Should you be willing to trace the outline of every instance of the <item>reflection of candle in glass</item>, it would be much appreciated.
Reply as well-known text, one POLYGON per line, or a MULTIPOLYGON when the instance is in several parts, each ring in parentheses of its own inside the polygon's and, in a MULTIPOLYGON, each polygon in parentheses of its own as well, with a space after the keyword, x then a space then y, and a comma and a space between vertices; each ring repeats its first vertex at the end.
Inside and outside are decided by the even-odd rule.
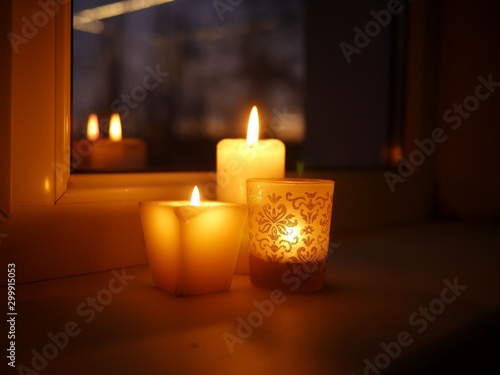
MULTIPOLYGON (((279 139, 272 139, 259 140, 259 122, 257 109, 254 105, 250 114, 247 133, 247 139, 222 139, 217 146, 217 200, 247 204, 246 190, 246 179, 251 178, 283 178, 285 171, 285 146, 279 139)), ((248 274, 249 270, 248 259, 248 238, 245 230, 235 272, 248 274)))
POLYGON ((97 141, 100 137, 99 125, 98 120, 97 114, 93 113, 89 115, 87 126, 87 139, 92 142, 93 142, 97 141))
POLYGON ((86 138, 77 140, 73 142, 72 147, 72 151, 73 167, 76 168, 85 169, 90 167, 91 154, 96 143, 100 141, 99 121, 96 113, 91 113, 88 118, 86 130, 86 138))
POLYGON ((90 158, 90 167, 96 169, 136 169, 145 167, 146 155, 146 145, 143 140, 136 138, 122 138, 122 128, 119 114, 115 113, 111 115, 109 130, 109 139, 103 139, 99 142, 95 143, 90 158))
POLYGON ((122 140, 122 130, 120 118, 118 114, 114 113, 112 115, 110 120, 109 135, 110 140, 114 142, 118 142, 122 140))
POLYGON ((239 204, 220 202, 200 202, 198 187, 194 187, 191 201, 143 202, 139 204, 142 224, 150 268, 154 285, 167 291, 179 295, 192 295, 227 290, 231 284, 239 247, 247 213, 246 206, 239 204))

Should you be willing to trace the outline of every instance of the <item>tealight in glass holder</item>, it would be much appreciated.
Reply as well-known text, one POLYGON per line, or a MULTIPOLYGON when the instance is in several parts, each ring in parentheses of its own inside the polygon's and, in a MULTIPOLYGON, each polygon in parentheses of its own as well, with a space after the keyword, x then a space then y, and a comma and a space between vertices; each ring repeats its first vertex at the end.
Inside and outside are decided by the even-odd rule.
POLYGON ((247 188, 250 278, 253 285, 268 289, 280 289, 285 292, 293 292, 297 293, 317 291, 323 288, 329 244, 334 186, 334 181, 313 179, 247 179, 247 188))

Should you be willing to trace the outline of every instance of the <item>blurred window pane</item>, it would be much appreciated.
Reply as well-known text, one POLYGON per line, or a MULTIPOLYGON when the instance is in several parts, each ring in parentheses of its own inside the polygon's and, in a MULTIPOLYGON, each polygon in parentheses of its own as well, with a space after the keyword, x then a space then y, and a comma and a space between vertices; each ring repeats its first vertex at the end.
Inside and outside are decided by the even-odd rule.
POLYGON ((258 105, 262 138, 279 138, 285 142, 287 169, 304 168, 348 168, 383 167, 401 154, 402 117, 407 4, 383 26, 379 24, 378 32, 348 60, 339 46, 345 42, 356 48, 356 33, 377 22, 373 15, 386 10, 387 1, 341 2, 293 0, 254 0, 250 1, 208 0, 74 0, 73 64, 73 166, 75 171, 96 170, 215 170, 216 143, 223 138, 244 138, 251 106, 258 105), (130 153, 145 157, 144 166, 128 154, 121 168, 110 168, 89 164, 87 154, 109 158, 117 144, 109 145, 109 118, 115 111, 121 116, 123 143, 129 143, 130 153), (92 150, 86 140, 88 118, 93 112, 98 116, 100 135, 92 150))
MULTIPOLYGON (((89 114, 96 113, 99 120, 101 139, 107 139, 109 134, 109 118, 114 111, 120 114, 124 138, 141 138, 147 145, 147 169, 176 170, 213 170, 215 166, 215 148, 218 141, 224 138, 242 138, 246 136, 246 128, 251 107, 257 105, 261 119, 261 138, 275 137, 284 140, 288 147, 289 164, 298 158, 298 145, 304 138, 303 93, 304 71, 304 5, 300 0, 272 1, 266 0, 237 2, 196 0, 157 1, 131 0, 123 2, 99 0, 75 0, 74 5, 73 59, 73 143, 85 138, 89 114), (145 9, 129 11, 142 4, 153 5, 145 9)), ((76 163, 74 157, 73 166, 80 170, 92 167, 85 163, 76 163)), ((85 152, 86 148, 80 144, 79 149, 85 152)))

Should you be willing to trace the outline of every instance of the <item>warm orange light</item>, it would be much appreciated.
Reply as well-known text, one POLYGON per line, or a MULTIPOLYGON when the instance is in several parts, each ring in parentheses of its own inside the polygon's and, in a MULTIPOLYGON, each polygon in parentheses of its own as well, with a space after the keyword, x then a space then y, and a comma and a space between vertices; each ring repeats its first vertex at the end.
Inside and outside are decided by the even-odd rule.
POLYGON ((248 218, 248 233, 250 254, 249 259, 250 280, 254 285, 264 288, 295 292, 307 292, 321 289, 324 283, 326 264, 328 255, 334 185, 334 181, 314 179, 266 179, 250 178, 246 180, 247 186, 248 218), (295 276, 300 282, 292 287, 288 286, 283 276, 285 272, 295 276))
POLYGON ((109 136, 112 141, 121 141, 122 139, 122 129, 119 114, 115 113, 111 115, 109 131, 109 136))
POLYGON ((253 107, 250 114, 248 126, 247 131, 247 146, 249 147, 254 145, 258 142, 259 136, 259 123, 257 107, 253 105, 253 107))
POLYGON ((46 177, 44 181, 44 187, 46 193, 47 191, 47 194, 50 190, 50 182, 48 177, 46 177))
POLYGON ((93 113, 91 114, 90 114, 88 118, 87 129, 87 138, 88 140, 93 142, 98 140, 100 136, 98 119, 97 114, 93 113))
POLYGON ((195 186, 192 193, 191 202, 191 206, 200 206, 200 195, 199 190, 197 186, 195 186))
POLYGON ((390 151, 390 161, 392 166, 398 166, 400 162, 403 155, 403 151, 401 147, 402 146, 396 145, 392 147, 390 151))

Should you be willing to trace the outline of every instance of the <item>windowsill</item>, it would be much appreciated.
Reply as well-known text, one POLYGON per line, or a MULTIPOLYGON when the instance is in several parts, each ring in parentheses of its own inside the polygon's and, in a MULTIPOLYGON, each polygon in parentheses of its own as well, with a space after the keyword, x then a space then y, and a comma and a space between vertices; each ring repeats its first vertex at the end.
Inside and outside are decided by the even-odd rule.
MULTIPOLYGON (((163 200, 188 200, 195 183, 199 186, 204 200, 215 198, 216 185, 213 174, 209 172, 187 172, 179 173, 111 174, 93 174, 71 175, 66 191, 56 204, 13 206, 12 218, 1 228, 8 236, 1 244, 8 252, 10 260, 19 264, 21 271, 17 281, 23 283, 100 271, 111 268, 143 264, 147 261, 138 206, 140 201, 163 200)), ((302 177, 331 179, 336 182, 334 196, 332 230, 333 235, 356 229, 425 218, 429 215, 429 189, 427 184, 416 176, 414 185, 404 184, 394 194, 390 191, 381 172, 377 171, 356 172, 342 171, 309 171, 302 177)))
MULTIPOLYGON (((185 298, 174 297, 152 286, 148 267, 128 267, 125 273, 135 277, 121 292, 114 293, 108 303, 105 292, 113 276, 109 271, 16 286, 16 307, 20 321, 16 333, 16 363, 30 366, 33 348, 40 352, 50 341, 47 334, 61 332, 70 321, 75 322, 80 330, 47 366, 51 374, 65 374, 69 368, 76 374, 138 374, 147 370, 151 373, 217 374, 226 373, 350 373, 362 374, 366 358, 372 362, 382 351, 380 344, 395 341, 399 333, 406 330, 413 340, 384 373, 426 373, 437 364, 455 367, 457 357, 452 356, 463 344, 481 346, 483 341, 467 342, 474 332, 465 328, 472 323, 481 322, 500 307, 498 270, 499 254, 495 245, 500 239, 499 223, 476 223, 443 222, 393 226, 337 236, 334 241, 341 244, 334 252, 328 267, 326 288, 319 293, 287 296, 283 304, 274 306, 274 311, 241 342, 234 345, 234 354, 230 353, 222 337, 225 332, 236 335, 240 317, 245 319, 256 309, 254 302, 269 299, 269 292, 251 286, 248 276, 237 275, 229 292, 185 298), (452 281, 468 287, 420 332, 423 325, 410 323, 409 316, 441 296, 445 279, 452 281), (88 298, 97 298, 98 309, 90 307, 88 298)), ((485 366, 483 360, 492 360, 487 352, 478 352, 483 358, 475 358, 474 368, 485 366)))
MULTIPOLYGON (((203 196, 207 199, 216 199, 216 173, 212 171, 200 171, 198 172, 153 172, 131 173, 97 173, 71 174, 64 195, 58 200, 57 204, 94 203, 103 202, 132 201, 153 200, 167 200, 188 199, 194 185, 198 185, 203 196)), ((286 170, 286 177, 298 177, 332 179, 359 176, 366 178, 383 180, 381 177, 386 170, 378 169, 351 170, 347 169, 340 170, 324 169, 322 170, 311 170, 299 175, 296 171, 286 170)), ((381 184, 382 190, 387 188, 381 184)))
POLYGON ((195 184, 200 185, 202 192, 205 191, 207 198, 212 199, 216 196, 210 194, 214 191, 215 181, 209 172, 168 172, 163 173, 121 173, 99 174, 72 174, 68 182, 68 186, 65 193, 57 203, 58 204, 90 203, 101 202, 133 201, 137 202, 145 200, 166 200, 189 199, 190 192, 195 184))

